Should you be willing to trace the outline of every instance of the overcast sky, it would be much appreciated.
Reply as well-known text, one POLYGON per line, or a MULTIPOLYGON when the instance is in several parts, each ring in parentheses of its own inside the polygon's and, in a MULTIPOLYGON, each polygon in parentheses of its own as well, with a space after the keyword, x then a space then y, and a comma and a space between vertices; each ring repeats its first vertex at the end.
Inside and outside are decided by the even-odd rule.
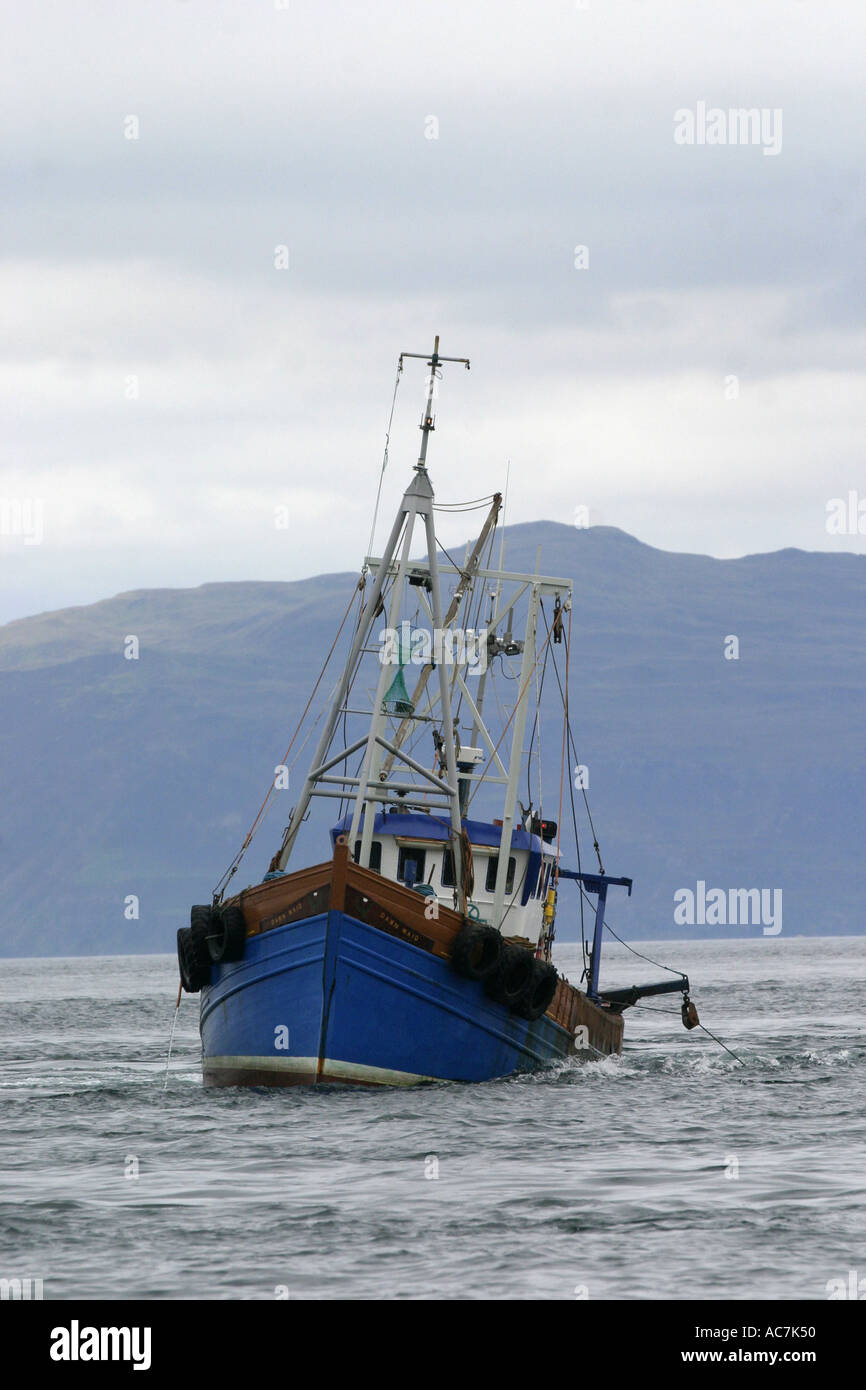
MULTIPOLYGON (((439 332, 442 353, 472 358, 472 372, 449 368, 441 387, 429 466, 440 501, 474 498, 502 486, 511 460, 508 521, 573 520, 576 507, 657 547, 727 556, 783 548, 866 550, 866 533, 828 534, 828 501, 865 495, 864 95, 866 9, 861 0, 600 0, 281 4, 279 0, 107 0, 102 4, 1 0, 2 217, 0 312, 0 621, 128 590, 220 580, 291 578, 358 566, 365 551, 399 351, 426 351, 439 332), (776 143, 677 143, 677 111, 697 112, 755 107, 775 122, 776 143), (274 525, 278 507, 289 507, 289 528, 274 525), (41 542, 31 519, 41 502, 41 542)), ((424 367, 408 364, 398 396, 379 538, 416 458, 424 367)), ((446 545, 467 538, 467 518, 452 518, 442 531, 446 545)))

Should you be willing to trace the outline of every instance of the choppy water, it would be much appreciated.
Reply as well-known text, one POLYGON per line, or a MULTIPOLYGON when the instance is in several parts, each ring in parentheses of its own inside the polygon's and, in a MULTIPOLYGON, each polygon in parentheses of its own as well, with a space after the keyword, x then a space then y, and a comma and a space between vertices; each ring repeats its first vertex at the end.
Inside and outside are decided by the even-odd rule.
MULTIPOLYGON (((655 943, 644 950, 689 972, 703 1021, 745 1059, 741 1068, 703 1034, 683 1030, 671 998, 626 1014, 627 1047, 622 1057, 479 1086, 435 1085, 412 1091, 202 1089, 195 999, 183 1001, 166 1091, 162 1088, 176 989, 176 965, 168 956, 0 962, 0 1276, 43 1278, 45 1298, 273 1298, 279 1286, 292 1297, 571 1298, 583 1287, 589 1298, 827 1298, 827 1280, 866 1274, 866 1040, 863 1029, 866 938, 655 943)), ((662 978, 656 970, 608 947, 606 982, 662 978)), ((576 949, 562 948, 558 963, 575 977, 576 949)))

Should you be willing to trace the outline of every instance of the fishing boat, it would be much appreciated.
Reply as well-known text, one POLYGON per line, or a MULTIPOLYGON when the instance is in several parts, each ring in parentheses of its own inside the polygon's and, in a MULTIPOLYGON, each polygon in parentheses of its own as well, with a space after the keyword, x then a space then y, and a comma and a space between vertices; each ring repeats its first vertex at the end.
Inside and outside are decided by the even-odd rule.
POLYGON ((182 988, 199 993, 204 1084, 217 1086, 384 1085, 491 1080, 574 1057, 601 1058, 622 1051, 624 1010, 645 995, 682 991, 684 1023, 693 1013, 686 977, 614 991, 599 987, 606 902, 610 888, 632 889, 631 878, 606 875, 594 833, 597 867, 581 868, 577 820, 573 817, 576 864, 566 864, 561 832, 565 786, 574 807, 568 685, 573 592, 568 576, 510 571, 503 567, 500 493, 465 505, 487 514, 461 565, 451 559, 436 538, 437 505, 426 458, 435 423, 433 405, 445 363, 469 367, 468 359, 441 356, 437 337, 431 354, 401 353, 393 400, 407 359, 427 362, 420 452, 380 556, 368 555, 314 694, 342 639, 342 669, 321 718, 317 746, 277 849, 261 882, 230 895, 231 880, 274 795, 272 785, 256 821, 209 903, 192 906, 189 925, 177 933, 182 988), (564 910, 581 923, 584 971, 577 985, 558 972, 552 959, 556 925, 564 910), (295 864, 300 829, 319 799, 333 806, 328 854, 315 863, 295 864), (560 699, 562 722, 557 778, 546 787, 540 754, 542 697, 553 689, 560 699), (589 927, 583 931, 583 902, 590 904, 589 927), (422 543, 427 558, 411 558, 422 543))

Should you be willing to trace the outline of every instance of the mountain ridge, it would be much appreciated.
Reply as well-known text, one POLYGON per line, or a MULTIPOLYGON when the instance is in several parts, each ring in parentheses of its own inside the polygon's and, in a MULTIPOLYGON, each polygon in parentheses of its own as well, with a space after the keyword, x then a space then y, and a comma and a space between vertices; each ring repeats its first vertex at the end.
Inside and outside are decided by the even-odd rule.
MULTIPOLYGON (((658 550, 616 528, 527 521, 506 529, 505 567, 533 573, 539 544, 542 572, 574 577, 575 603, 571 701, 579 754, 590 769, 590 794, 609 872, 635 877, 635 897, 611 924, 626 937, 672 939, 674 891, 702 879, 725 886, 782 887, 790 933, 845 933, 865 929, 856 883, 865 832, 861 771, 866 753, 865 556, 788 549, 727 560, 658 550), (724 660, 724 642, 733 633, 740 641, 739 661, 724 660)), ((306 579, 218 581, 191 588, 136 589, 97 602, 14 620, 0 627, 0 746, 10 791, 0 806, 0 855, 6 887, 0 911, 0 954, 169 950, 192 901, 203 901, 236 851, 299 716, 357 579, 357 571, 335 571, 306 579), (140 640, 139 660, 123 660, 123 641, 132 634, 140 640), (127 896, 139 898, 139 919, 123 917, 127 896)), ((262 874, 285 821, 284 806, 267 823, 249 856, 252 882, 262 874)), ((298 863, 325 858, 327 817, 306 827, 298 863)), ((576 904, 564 898, 559 939, 574 939, 576 904)), ((559 747, 554 727, 542 723, 546 747, 559 747)))

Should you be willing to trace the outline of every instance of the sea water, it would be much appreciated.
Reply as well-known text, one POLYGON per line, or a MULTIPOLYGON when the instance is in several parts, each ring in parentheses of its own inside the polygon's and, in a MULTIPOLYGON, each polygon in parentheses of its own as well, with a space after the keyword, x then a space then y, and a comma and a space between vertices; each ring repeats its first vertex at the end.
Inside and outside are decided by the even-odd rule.
MULTIPOLYGON (((863 1019, 866 938, 762 939, 636 944, 643 953, 688 973, 701 1018, 741 1059, 739 1063, 702 1031, 682 1028, 676 994, 627 1011, 625 1053, 602 1061, 561 1063, 543 1072, 477 1085, 435 1084, 413 1089, 204 1089, 201 1084, 197 997, 183 997, 167 1076, 166 1055, 177 990, 176 962, 163 956, 2 961, 0 965, 0 1278, 40 1280, 45 1299, 504 1298, 527 1299, 826 1299, 843 1287, 866 1294, 866 1047, 863 1019)), ((612 945, 605 952, 604 979, 610 986, 664 978, 664 972, 612 945)), ((563 946, 556 963, 577 981, 579 948, 563 946)))

